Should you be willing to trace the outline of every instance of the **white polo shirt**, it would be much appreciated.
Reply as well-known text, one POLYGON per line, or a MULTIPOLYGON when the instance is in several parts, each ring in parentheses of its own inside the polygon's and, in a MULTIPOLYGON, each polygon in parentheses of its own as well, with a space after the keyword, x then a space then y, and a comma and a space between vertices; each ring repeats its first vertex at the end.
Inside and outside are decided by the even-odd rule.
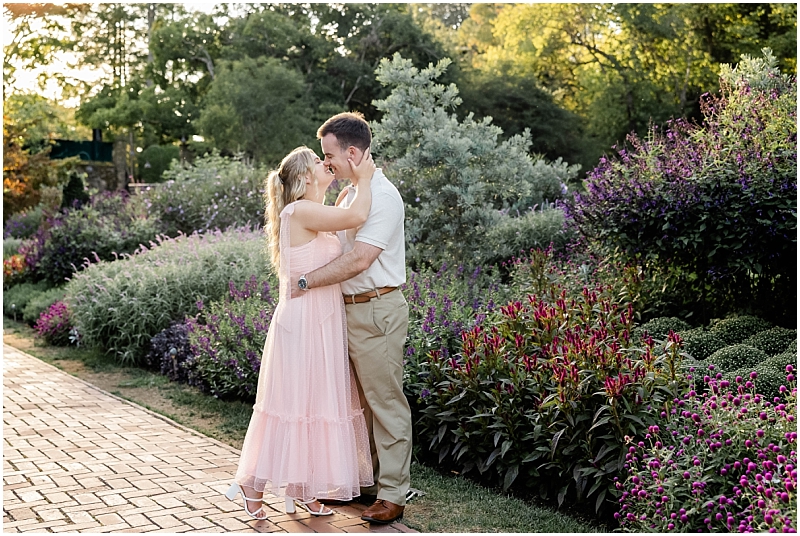
MULTIPOLYGON (((343 294, 359 294, 383 287, 397 287, 406 282, 404 220, 404 205, 398 190, 386 177, 379 167, 373 175, 371 183, 372 204, 368 217, 364 225, 355 230, 341 231, 337 233, 345 254, 352 250, 356 241, 372 245, 383 250, 367 270, 340 284, 343 294)), ((340 206, 349 207, 355 195, 355 190, 352 187, 340 206)))

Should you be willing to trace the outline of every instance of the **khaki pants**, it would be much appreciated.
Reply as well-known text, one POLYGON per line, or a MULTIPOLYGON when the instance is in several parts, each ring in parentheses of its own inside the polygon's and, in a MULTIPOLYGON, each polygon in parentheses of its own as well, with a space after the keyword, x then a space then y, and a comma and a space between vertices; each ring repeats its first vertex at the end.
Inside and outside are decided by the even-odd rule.
MULTIPOLYGON (((370 437, 374 476, 378 497, 399 505, 405 505, 405 497, 410 485, 410 468, 412 439, 411 414, 408 402, 404 394, 402 385, 404 349, 408 326, 408 304, 399 289, 365 303, 346 304, 349 356, 354 368, 361 401, 370 437)), ((371 488, 361 493, 376 493, 371 488)))

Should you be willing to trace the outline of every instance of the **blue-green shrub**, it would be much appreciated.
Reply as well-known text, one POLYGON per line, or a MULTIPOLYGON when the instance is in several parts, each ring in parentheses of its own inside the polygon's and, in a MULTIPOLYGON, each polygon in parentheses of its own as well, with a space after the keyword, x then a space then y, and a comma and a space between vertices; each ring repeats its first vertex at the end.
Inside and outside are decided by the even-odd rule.
POLYGON ((28 302, 22 310, 22 318, 24 322, 33 325, 43 312, 47 311, 55 302, 62 301, 67 291, 62 287, 57 287, 35 294, 28 302))
MULTIPOLYGON (((380 120, 372 123, 374 153, 383 157, 387 176, 395 182, 405 203, 407 250, 407 257, 413 269, 450 263, 468 263, 498 257, 497 245, 487 240, 487 234, 497 227, 500 235, 510 230, 506 218, 513 218, 546 201, 552 202, 564 196, 566 185, 576 177, 579 168, 560 161, 548 162, 527 153, 531 143, 529 131, 500 142, 501 129, 491 124, 490 117, 477 122, 471 114, 460 121, 453 111, 461 102, 455 85, 444 86, 436 83, 451 62, 446 58, 424 69, 414 68, 412 62, 395 54, 391 60, 384 58, 376 71, 376 78, 382 85, 391 87, 391 94, 385 99, 376 101, 375 105, 383 114, 380 120)), ((519 244, 510 244, 512 255, 517 254, 516 247, 531 248, 521 240, 519 244)), ((537 240, 550 242, 549 236, 537 240)))
POLYGON ((66 298, 73 316, 73 321, 86 345, 101 347, 123 362, 140 362, 147 351, 151 338, 175 321, 182 321, 186 316, 196 313, 198 301, 207 302, 220 299, 228 292, 229 283, 241 284, 254 273, 265 274, 269 269, 265 260, 265 238, 261 232, 241 229, 179 237, 174 239, 160 238, 154 243, 116 261, 98 263, 75 275, 66 287, 66 298))

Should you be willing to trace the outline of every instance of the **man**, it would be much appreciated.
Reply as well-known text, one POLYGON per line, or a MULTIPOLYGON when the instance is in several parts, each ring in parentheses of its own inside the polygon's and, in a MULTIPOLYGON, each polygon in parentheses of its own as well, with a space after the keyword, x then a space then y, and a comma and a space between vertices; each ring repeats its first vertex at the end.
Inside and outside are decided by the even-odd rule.
MULTIPOLYGON (((389 523, 403 516, 406 494, 410 485, 411 433, 411 413, 402 386, 404 347, 408 326, 408 306, 402 294, 397 288, 405 282, 404 206, 398 190, 385 176, 380 168, 376 170, 371 183, 372 206, 366 223, 358 229, 338 233, 343 246, 343 255, 330 263, 301 277, 293 295, 305 289, 341 283, 346 309, 349 353, 370 433, 375 489, 362 490, 362 496, 376 494, 376 501, 362 513, 362 519, 376 523, 389 523)), ((372 137, 368 124, 360 113, 342 113, 331 118, 320 127, 317 134, 325 157, 324 164, 332 169, 337 179, 351 179, 348 157, 358 164, 371 145, 372 137)), ((355 192, 349 189, 338 200, 348 207, 355 192)))

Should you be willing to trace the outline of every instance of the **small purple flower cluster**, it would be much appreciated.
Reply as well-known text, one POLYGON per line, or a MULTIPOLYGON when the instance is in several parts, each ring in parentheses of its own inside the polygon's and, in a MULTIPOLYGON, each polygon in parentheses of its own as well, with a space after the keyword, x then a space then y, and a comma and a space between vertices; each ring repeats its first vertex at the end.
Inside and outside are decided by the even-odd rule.
POLYGON ((495 303, 502 303, 505 298, 502 287, 498 284, 499 274, 495 268, 486 269, 481 267, 467 268, 463 265, 449 265, 444 262, 437 272, 411 272, 406 283, 400 288, 409 304, 409 332, 406 346, 405 385, 409 395, 414 399, 419 391, 415 385, 419 380, 420 364, 424 362, 429 352, 436 350, 448 356, 460 350, 462 333, 483 322, 487 314, 495 309, 495 303))
MULTIPOLYGON (((564 207, 567 217, 582 235, 610 250, 617 248, 629 257, 657 258, 666 272, 672 267, 691 276, 670 282, 678 296, 688 296, 685 306, 695 305, 698 299, 712 308, 753 308, 779 312, 793 307, 791 287, 796 279, 796 203, 797 197, 796 82, 792 80, 779 88, 768 91, 739 86, 725 88, 719 99, 706 96, 702 104, 704 122, 701 127, 682 120, 671 121, 663 128, 653 128, 645 140, 630 134, 627 147, 618 149, 615 157, 602 157, 598 166, 587 175, 587 194, 578 194, 564 207), (728 294, 727 301, 718 297, 728 294)), ((722 317, 728 310, 718 310, 715 314, 722 317)))
POLYGON ((252 276, 238 289, 234 282, 229 282, 229 294, 226 300, 205 304, 201 299, 196 302, 198 317, 187 319, 190 346, 194 359, 192 365, 202 387, 217 397, 232 396, 250 400, 255 396, 263 348, 278 298, 278 287, 273 279, 259 280, 256 276, 252 276))
POLYGON ((41 314, 35 323, 34 328, 38 335, 44 338, 47 343, 56 346, 67 346, 70 342, 70 330, 73 328, 68 307, 64 301, 57 301, 41 314))
POLYGON ((624 531, 680 531, 796 532, 797 451, 796 412, 797 393, 792 365, 787 368, 787 386, 781 388, 782 396, 767 400, 753 390, 754 371, 749 379, 739 377, 733 385, 711 370, 703 378, 708 390, 701 395, 692 390, 662 408, 660 425, 651 426, 642 441, 630 440, 625 459, 628 476, 627 480, 615 482, 621 493, 620 508, 615 515, 624 531))

